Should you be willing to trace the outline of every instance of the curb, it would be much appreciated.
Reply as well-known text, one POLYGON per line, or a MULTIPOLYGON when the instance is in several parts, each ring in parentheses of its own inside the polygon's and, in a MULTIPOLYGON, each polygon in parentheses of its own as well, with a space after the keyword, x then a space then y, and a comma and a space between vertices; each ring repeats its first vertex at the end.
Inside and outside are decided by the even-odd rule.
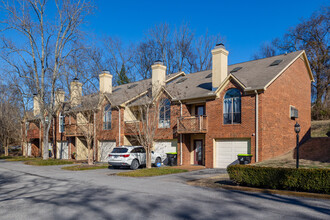
MULTIPOLYGON (((330 200, 330 195, 328 194, 313 193, 305 192, 290 191, 284 190, 278 190, 270 189, 258 188, 242 186, 234 185, 230 185, 217 183, 215 182, 220 180, 218 179, 213 179, 205 178, 207 179, 202 179, 190 181, 187 181, 187 184, 206 188, 220 188, 228 190, 238 191, 259 192, 257 193, 275 194, 292 196, 301 197, 312 198, 321 199, 325 199, 330 200)), ((228 180, 229 182, 229 179, 220 179, 223 180, 228 180)))

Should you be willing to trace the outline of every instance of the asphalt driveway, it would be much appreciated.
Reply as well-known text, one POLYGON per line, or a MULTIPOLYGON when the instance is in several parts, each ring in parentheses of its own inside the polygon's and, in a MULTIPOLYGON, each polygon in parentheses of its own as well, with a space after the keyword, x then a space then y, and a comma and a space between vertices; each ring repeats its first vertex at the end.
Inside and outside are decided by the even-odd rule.
MULTIPOLYGON (((199 174, 178 174, 160 177, 138 178, 122 177, 109 175, 119 170, 66 171, 56 167, 43 167, 29 166, 19 162, 0 162, 0 219, 127 219, 330 219, 330 200, 323 200, 256 193, 231 191, 220 189, 204 189, 185 184, 183 180, 187 178, 195 178, 199 174)), ((201 173, 201 175, 212 175, 209 173, 201 173)))

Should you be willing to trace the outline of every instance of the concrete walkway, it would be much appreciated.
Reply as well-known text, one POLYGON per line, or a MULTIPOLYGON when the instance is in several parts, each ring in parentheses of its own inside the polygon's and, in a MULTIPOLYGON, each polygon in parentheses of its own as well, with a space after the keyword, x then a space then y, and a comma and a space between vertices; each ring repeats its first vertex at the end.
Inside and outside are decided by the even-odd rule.
POLYGON ((212 172, 223 172, 215 170, 207 170, 157 177, 140 178, 122 177, 110 175, 118 170, 105 170, 71 171, 61 170, 59 166, 38 167, 25 165, 19 162, 6 162, 0 161, 0 213, 1 219, 112 219, 330 219, 330 200, 323 200, 245 192, 231 191, 220 189, 206 189, 185 184, 183 180, 206 175, 212 175, 212 172))

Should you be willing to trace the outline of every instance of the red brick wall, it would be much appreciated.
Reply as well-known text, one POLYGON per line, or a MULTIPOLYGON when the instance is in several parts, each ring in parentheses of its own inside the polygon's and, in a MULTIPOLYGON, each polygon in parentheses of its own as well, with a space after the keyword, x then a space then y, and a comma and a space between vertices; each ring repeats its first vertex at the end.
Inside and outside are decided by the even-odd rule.
MULTIPOLYGON (((221 92, 220 97, 212 101, 208 101, 206 104, 206 112, 208 119, 208 131, 205 137, 205 167, 214 167, 213 154, 213 139, 236 138, 242 138, 251 140, 251 153, 254 154, 255 150, 255 136, 252 134, 255 133, 255 97, 248 95, 242 95, 241 100, 241 124, 235 124, 231 125, 223 124, 223 102, 224 96, 227 91, 232 88, 238 88, 240 87, 233 82, 229 82, 225 89, 221 92)), ((254 155, 253 160, 256 159, 254 155)))
MULTIPOLYGON (((330 162, 330 137, 321 137, 317 138, 312 138, 307 141, 299 147, 299 158, 301 159, 317 161, 324 162, 330 162)), ((296 153, 295 151, 294 158, 296 158, 296 153)))
POLYGON ((299 58, 279 77, 270 85, 264 93, 260 95, 262 100, 260 106, 262 110, 262 115, 260 120, 260 138, 261 142, 260 147, 260 156, 259 161, 270 159, 270 158, 281 155, 293 149, 296 144, 296 135, 294 131, 294 125, 297 120, 301 127, 300 140, 310 138, 311 116, 311 84, 310 77, 307 71, 304 61, 299 58), (290 105, 295 106, 299 112, 299 117, 296 121, 291 119, 289 115, 290 105))

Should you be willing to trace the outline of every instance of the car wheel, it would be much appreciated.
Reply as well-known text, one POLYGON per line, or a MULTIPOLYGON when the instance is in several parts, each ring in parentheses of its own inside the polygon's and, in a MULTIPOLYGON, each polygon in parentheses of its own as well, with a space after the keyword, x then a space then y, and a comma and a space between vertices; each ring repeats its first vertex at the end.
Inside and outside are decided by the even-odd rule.
POLYGON ((134 170, 138 169, 139 165, 139 164, 138 160, 134 159, 131 164, 130 168, 133 170, 134 170))
POLYGON ((156 167, 158 163, 161 163, 161 158, 159 157, 157 157, 154 164, 156 167))

